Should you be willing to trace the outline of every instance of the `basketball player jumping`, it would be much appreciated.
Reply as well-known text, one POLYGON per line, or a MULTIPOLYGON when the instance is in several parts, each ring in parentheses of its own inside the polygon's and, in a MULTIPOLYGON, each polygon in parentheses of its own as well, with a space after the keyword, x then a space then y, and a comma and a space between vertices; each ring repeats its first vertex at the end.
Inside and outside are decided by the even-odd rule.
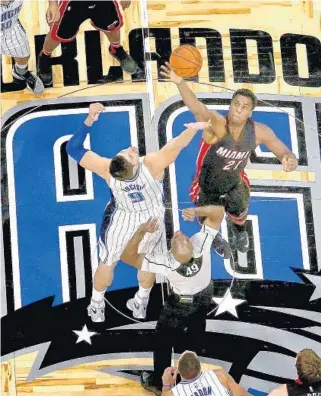
POLYGON ((283 165, 283 171, 290 172, 295 170, 298 164, 296 157, 277 137, 267 125, 254 121, 251 116, 257 102, 255 95, 249 89, 240 89, 234 92, 227 116, 222 115, 216 111, 211 111, 196 97, 182 77, 178 76, 167 62, 162 68, 161 74, 177 85, 180 93, 185 104, 194 115, 198 121, 211 119, 211 126, 204 131, 196 163, 197 167, 195 178, 190 189, 190 197, 197 207, 185 209, 182 214, 185 220, 193 221, 195 216, 199 216, 200 222, 218 230, 226 211, 233 235, 230 241, 231 249, 235 248, 242 252, 247 252, 249 245, 249 241, 245 226, 248 210, 250 191, 250 184, 244 170, 251 152, 260 144, 264 144, 273 152, 283 165))
POLYGON ((1 47, 1 55, 11 56, 14 60, 14 64, 12 68, 12 74, 14 79, 25 82, 28 88, 34 93, 39 94, 44 91, 44 87, 40 78, 28 70, 28 63, 30 56, 30 50, 27 35, 19 20, 19 14, 23 4, 23 0, 13 0, 9 1, 0 1, 1 11, 1 31, 0 35, 1 47))
MULTIPOLYGON (((39 57, 38 67, 40 76, 45 86, 50 86, 52 83, 52 76, 51 69, 52 63, 50 58, 53 51, 57 48, 59 44, 69 42, 74 40, 82 23, 88 19, 90 19, 92 26, 106 35, 110 43, 109 52, 120 64, 120 65, 125 72, 132 74, 139 70, 136 63, 126 52, 120 42, 120 30, 123 25, 124 21, 123 13, 121 8, 125 9, 130 6, 131 0, 122 1, 116 0, 87 1, 67 0, 62 0, 59 4, 60 18, 54 23, 49 23, 50 29, 45 39, 42 51, 39 57)), ((57 1, 52 0, 49 7, 52 7, 51 3, 55 2, 57 7, 57 1)))
MULTIPOLYGON (((100 263, 94 277, 93 292, 91 302, 88 308, 88 314, 94 322, 102 322, 105 318, 105 309, 104 294, 108 286, 112 283, 114 269, 129 240, 139 225, 147 221, 149 217, 159 218, 160 222, 159 230, 152 234, 147 234, 140 244, 140 253, 161 253, 167 249, 165 233, 162 179, 164 170, 174 161, 182 149, 188 145, 198 130, 210 126, 209 122, 198 122, 186 125, 187 129, 157 152, 150 153, 140 159, 137 148, 130 147, 121 151, 113 158, 102 157, 91 151, 84 149, 83 144, 92 124, 96 121, 104 108, 101 103, 90 104, 89 114, 81 128, 72 136, 67 145, 67 152, 73 158, 84 168, 96 173, 106 181, 111 190, 111 198, 105 209, 103 222, 100 233, 99 246, 100 263)), ((138 272, 139 289, 134 298, 130 300, 134 318, 145 318, 149 295, 155 279, 155 274, 138 272)))

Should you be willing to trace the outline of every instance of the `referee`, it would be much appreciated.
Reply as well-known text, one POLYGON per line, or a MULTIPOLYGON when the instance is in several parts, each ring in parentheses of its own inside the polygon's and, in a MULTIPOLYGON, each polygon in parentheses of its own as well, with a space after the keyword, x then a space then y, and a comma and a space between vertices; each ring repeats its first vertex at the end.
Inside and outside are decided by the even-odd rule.
POLYGON ((146 223, 142 224, 133 235, 121 257, 122 261, 144 271, 162 274, 167 278, 171 286, 172 292, 162 310, 156 326, 156 337, 154 351, 154 372, 152 376, 143 371, 141 381, 145 389, 160 395, 162 387, 162 375, 165 369, 170 366, 172 347, 182 343, 187 336, 188 347, 198 351, 198 344, 206 330, 206 315, 213 296, 213 285, 211 279, 211 248, 217 232, 206 225, 202 227, 201 232, 196 233, 189 239, 186 235, 179 231, 175 233, 171 241, 171 250, 160 254, 138 254, 138 247, 147 232, 152 233, 157 230, 157 220, 151 219, 146 223))

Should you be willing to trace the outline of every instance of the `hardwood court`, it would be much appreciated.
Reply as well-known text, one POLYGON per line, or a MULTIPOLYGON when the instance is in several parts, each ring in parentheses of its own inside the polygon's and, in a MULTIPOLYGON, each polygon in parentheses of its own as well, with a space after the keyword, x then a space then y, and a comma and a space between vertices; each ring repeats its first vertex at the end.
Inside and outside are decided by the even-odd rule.
MULTIPOLYGON (((194 92, 225 92, 225 88, 235 89, 243 87, 250 88, 256 93, 313 96, 321 97, 321 88, 303 88, 289 85, 283 80, 280 43, 280 36, 288 32, 321 38, 321 8, 318 1, 300 0, 287 1, 261 0, 242 1, 221 0, 217 1, 203 0, 167 0, 160 1, 148 0, 148 15, 147 22, 149 28, 171 28, 171 36, 173 49, 179 45, 179 27, 215 28, 222 34, 226 78, 224 83, 217 83, 218 87, 214 88, 196 83, 190 83, 194 92), (233 79, 233 70, 229 28, 246 29, 259 29, 267 32, 272 36, 277 80, 270 84, 236 84, 233 79)), ((47 374, 29 383, 25 382, 36 356, 36 352, 3 362, 1 367, 2 383, 2 394, 6 396, 26 396, 32 394, 39 396, 49 395, 64 396, 107 396, 148 395, 137 382, 100 372, 101 367, 128 365, 130 361, 104 361, 71 367, 47 374)), ((1 94, 1 115, 18 104, 37 99, 52 99, 65 94, 72 96, 90 96, 149 92, 145 83, 132 83, 129 77, 125 75, 125 82, 93 88, 77 93, 71 93, 76 89, 88 87, 86 76, 84 39, 84 30, 94 30, 87 21, 82 26, 77 37, 78 45, 78 60, 80 67, 80 83, 78 87, 64 87, 61 66, 54 66, 54 87, 47 89, 43 95, 36 97, 29 90, 1 94)), ((47 1, 31 1, 24 5, 21 15, 21 21, 27 32, 31 49, 30 69, 35 70, 35 54, 34 35, 47 34, 48 28, 45 19, 47 1)), ((314 173, 297 171, 289 174, 279 171, 259 170, 249 170, 249 178, 292 180, 314 182, 314 173)), ((122 34, 122 44, 128 50, 128 31, 142 26, 142 1, 134 1, 130 8, 125 11, 125 24, 122 34)), ((178 93, 174 84, 156 81, 156 66, 154 61, 152 67, 153 80, 151 86, 156 107, 165 100, 178 93)), ((199 38, 196 43, 203 56, 204 65, 200 73, 200 82, 208 82, 208 65, 205 39, 199 38)), ((107 39, 101 33, 103 67, 105 74, 109 67, 115 63, 107 51, 107 39)), ((255 42, 249 42, 249 66, 252 73, 258 73, 258 64, 255 42)), ((300 76, 305 78, 308 74, 305 49, 299 47, 298 51, 300 76)), ((2 61, 4 83, 12 81, 11 72, 11 59, 3 56, 2 61)), ((151 359, 139 359, 132 363, 137 365, 152 364, 151 359)), ((155 50, 154 40, 150 39, 151 50, 155 50)), ((59 47, 53 54, 58 56, 61 51, 59 47)))

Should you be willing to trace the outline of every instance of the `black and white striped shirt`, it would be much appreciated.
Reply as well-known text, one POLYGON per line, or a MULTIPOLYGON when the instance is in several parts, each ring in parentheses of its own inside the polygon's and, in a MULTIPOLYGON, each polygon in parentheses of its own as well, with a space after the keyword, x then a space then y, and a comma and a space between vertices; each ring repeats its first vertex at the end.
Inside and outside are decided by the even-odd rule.
POLYGON ((141 269, 143 271, 157 273, 161 274, 167 277, 175 293, 181 295, 193 295, 205 289, 209 284, 211 280, 211 245, 213 240, 213 236, 205 232, 199 232, 190 237, 194 251, 193 258, 189 263, 182 265, 176 260, 170 251, 168 251, 163 254, 153 254, 155 253, 146 254, 143 261, 141 269))

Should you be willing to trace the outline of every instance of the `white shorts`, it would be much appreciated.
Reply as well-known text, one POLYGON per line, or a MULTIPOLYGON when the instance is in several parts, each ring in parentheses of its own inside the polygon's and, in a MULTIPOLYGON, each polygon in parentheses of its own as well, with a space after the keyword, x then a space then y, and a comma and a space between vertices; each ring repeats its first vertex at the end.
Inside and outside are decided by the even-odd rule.
POLYGON ((16 58, 24 58, 30 56, 30 50, 27 36, 25 31, 20 22, 16 21, 14 25, 10 28, 2 32, 0 37, 1 43, 1 54, 3 55, 10 56, 16 58))
MULTIPOLYGON (((105 265, 110 266, 119 261, 122 254, 126 247, 128 242, 141 224, 147 221, 151 216, 151 214, 140 212, 131 212, 117 209, 110 203, 105 210, 104 218, 100 233, 99 244, 99 258, 105 265)), ((160 254, 167 250, 166 233, 164 218, 164 213, 160 211, 158 218, 160 219, 159 228, 156 232, 146 234, 139 247, 139 253, 155 253, 160 254)))

